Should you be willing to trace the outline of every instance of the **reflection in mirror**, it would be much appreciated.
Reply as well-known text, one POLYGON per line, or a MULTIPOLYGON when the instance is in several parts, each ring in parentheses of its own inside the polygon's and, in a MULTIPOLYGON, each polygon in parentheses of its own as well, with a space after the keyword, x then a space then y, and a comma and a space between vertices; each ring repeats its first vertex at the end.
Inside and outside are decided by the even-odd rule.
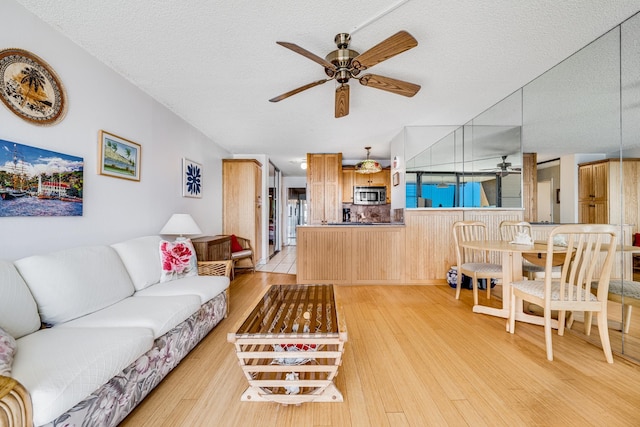
MULTIPOLYGON (((478 126, 470 124, 458 128, 431 144, 428 148, 417 154, 406 163, 406 208, 437 207, 447 208, 458 207, 522 207, 521 176, 522 155, 521 150, 521 131, 519 126, 478 126)), ((418 135, 439 135, 438 129, 415 131, 407 137, 418 135)))
MULTIPOLYGON (((629 164, 640 157, 640 52, 637 47, 640 36, 640 16, 636 15, 604 35, 463 126, 444 132, 436 137, 412 139, 412 147, 404 153, 407 159, 407 183, 426 196, 424 201, 407 197, 407 208, 438 204, 437 191, 444 191, 443 183, 458 190, 461 182, 483 182, 482 169, 495 167, 506 154, 505 163, 521 166, 523 152, 537 154, 538 205, 545 203, 548 207, 537 211, 537 221, 551 221, 550 225, 539 225, 542 229, 553 227, 555 222, 579 223, 578 200, 579 189, 578 164, 604 158, 629 164), (511 153, 502 141, 503 136, 506 141, 522 141, 511 153), (494 157, 489 164, 481 164, 492 146, 494 157), (422 180, 437 189, 430 193, 419 185, 422 180), (495 152, 496 147, 503 150, 501 154, 495 152), (416 149, 421 142, 422 150, 416 149)), ((620 225, 621 242, 625 245, 617 258, 615 270, 618 278, 624 279, 617 295, 610 296, 609 329, 613 351, 640 361, 640 298, 629 293, 640 288, 640 246, 634 247, 640 216, 640 162, 638 166, 611 168, 608 174, 598 179, 607 181, 608 195, 606 202, 609 223, 620 225)), ((486 203, 498 205, 497 197, 485 188, 486 203)), ((459 191, 453 191, 453 204, 465 205, 459 191)), ((575 324, 571 333, 582 334, 582 325, 575 324)), ((586 338, 599 345, 597 333, 586 338)), ((447 193, 446 200, 451 201, 452 195, 447 193)))

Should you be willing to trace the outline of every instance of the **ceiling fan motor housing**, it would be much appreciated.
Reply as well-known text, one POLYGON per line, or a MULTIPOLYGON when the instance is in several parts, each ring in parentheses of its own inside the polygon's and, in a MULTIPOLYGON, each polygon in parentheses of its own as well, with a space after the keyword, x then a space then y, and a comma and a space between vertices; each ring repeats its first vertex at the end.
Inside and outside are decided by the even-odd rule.
POLYGON ((336 35, 334 40, 338 48, 338 49, 329 53, 325 59, 336 66, 336 71, 325 67, 325 73, 330 77, 336 76, 337 81, 342 84, 347 83, 349 79, 353 77, 359 73, 359 70, 352 69, 351 64, 352 60, 358 56, 359 56, 359 52, 349 49, 350 35, 346 33, 340 33, 336 35))

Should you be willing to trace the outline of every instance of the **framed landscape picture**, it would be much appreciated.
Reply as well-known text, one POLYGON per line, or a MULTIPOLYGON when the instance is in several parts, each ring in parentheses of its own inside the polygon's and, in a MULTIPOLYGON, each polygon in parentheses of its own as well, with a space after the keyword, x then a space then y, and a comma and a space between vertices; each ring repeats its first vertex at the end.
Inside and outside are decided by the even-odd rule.
POLYGON ((186 158, 183 158, 183 174, 182 193, 183 197, 202 198, 202 165, 186 158))
POLYGON ((141 146, 136 143, 105 131, 101 129, 99 137, 99 161, 98 170, 100 174, 109 176, 137 181, 140 181, 141 146))

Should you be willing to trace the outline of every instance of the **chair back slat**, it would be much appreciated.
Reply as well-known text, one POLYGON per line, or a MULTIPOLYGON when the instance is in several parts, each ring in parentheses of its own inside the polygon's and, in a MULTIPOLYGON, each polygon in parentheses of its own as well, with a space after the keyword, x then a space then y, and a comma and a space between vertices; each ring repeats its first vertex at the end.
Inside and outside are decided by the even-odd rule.
POLYGON ((552 265, 551 260, 555 245, 561 236, 566 242, 566 253, 559 282, 559 301, 589 302, 591 297, 591 285, 594 280, 599 282, 597 299, 606 300, 608 291, 609 279, 614 257, 616 242, 616 230, 614 226, 606 225, 585 225, 577 224, 560 226, 553 229, 549 236, 547 243, 547 262, 545 266, 545 299, 550 300, 553 280, 551 276, 552 265), (606 252, 605 260, 600 272, 600 278, 594 278, 598 269, 598 260, 602 252, 606 252))
POLYGON ((530 223, 523 221, 514 221, 506 220, 501 222, 499 226, 501 238, 501 240, 508 242, 515 240, 516 236, 521 233, 526 233, 530 238, 532 235, 532 229, 530 223))
POLYGON ((453 224, 453 233, 458 265, 461 265, 465 263, 486 263, 488 258, 488 251, 465 248, 460 247, 459 243, 467 241, 487 240, 487 231, 486 226, 483 222, 477 221, 459 221, 453 224))

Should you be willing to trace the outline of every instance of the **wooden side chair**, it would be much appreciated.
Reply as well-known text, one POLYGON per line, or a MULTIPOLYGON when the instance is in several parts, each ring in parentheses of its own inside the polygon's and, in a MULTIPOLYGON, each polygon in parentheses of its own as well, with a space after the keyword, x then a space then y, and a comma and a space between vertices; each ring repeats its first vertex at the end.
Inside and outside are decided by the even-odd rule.
MULTIPOLYGON (((615 278, 609 281, 608 299, 622 305, 623 310, 622 323, 622 332, 628 335, 630 327, 632 311, 633 306, 640 309, 640 282, 624 279, 624 280, 615 278)), ((598 288, 598 282, 596 281, 591 283, 594 290, 598 288)))
POLYGON ((545 279, 517 281, 511 284, 511 300, 509 320, 509 332, 515 333, 515 312, 516 304, 522 305, 524 300, 533 303, 543 308, 547 360, 553 360, 552 343, 552 325, 551 312, 558 310, 558 335, 564 335, 566 311, 585 311, 585 334, 589 336, 591 328, 592 312, 597 313, 597 324, 604 353, 608 363, 613 363, 608 331, 607 314, 607 302, 610 278, 616 246, 616 227, 611 225, 591 224, 560 225, 551 231, 547 241, 545 272, 545 279), (560 279, 553 279, 552 274, 554 247, 554 237, 561 234, 566 237, 567 245, 560 279), (594 277, 601 253, 607 253, 600 269, 599 278, 594 277), (592 293, 592 281, 598 282, 594 293, 592 293))
POLYGON ((459 221, 454 223, 453 228, 453 233, 456 251, 457 267, 456 299, 459 299, 462 282, 462 273, 472 278, 474 305, 478 305, 478 279, 485 279, 487 284, 487 298, 490 299, 491 285, 491 279, 502 279, 502 265, 488 262, 488 251, 463 248, 459 244, 465 241, 483 240, 487 240, 487 232, 486 225, 480 221, 459 221))
POLYGON ((248 269, 255 273, 255 267, 254 252, 251 246, 250 240, 242 237, 231 234, 231 259, 234 263, 233 270, 233 276, 235 276, 235 271, 239 269, 248 269), (238 265, 241 260, 247 260, 250 265, 238 265))

